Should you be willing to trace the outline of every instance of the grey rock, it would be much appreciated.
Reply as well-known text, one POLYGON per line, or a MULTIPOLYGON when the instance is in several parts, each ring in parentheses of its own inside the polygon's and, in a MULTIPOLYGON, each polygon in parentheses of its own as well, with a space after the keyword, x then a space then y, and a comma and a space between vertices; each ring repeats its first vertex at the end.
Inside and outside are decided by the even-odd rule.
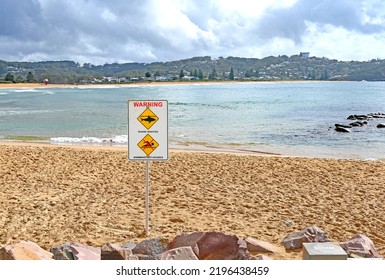
POLYGON ((51 253, 53 253, 55 261, 56 260, 75 260, 75 258, 72 252, 72 250, 70 244, 71 243, 65 243, 57 247, 51 248, 51 253))
POLYGON ((167 251, 163 253, 162 254, 160 259, 163 260, 199 260, 190 246, 186 246, 184 247, 180 247, 173 249, 167 251))
POLYGON ((169 242, 167 239, 161 238, 152 238, 154 239, 150 239, 144 240, 138 244, 132 249, 132 253, 135 255, 143 255, 154 256, 159 255, 166 251, 167 251, 169 242))
POLYGON ((100 260, 101 253, 101 249, 99 248, 94 247, 86 245, 79 243, 71 243, 72 252, 73 252, 75 260, 100 260))
POLYGON ((297 232, 287 235, 282 242, 283 246, 287 249, 297 249, 302 248, 302 244, 306 242, 330 242, 329 238, 326 235, 321 229, 315 226, 311 226, 299 232, 297 232))
POLYGON ((350 257, 359 256, 365 258, 382 258, 382 256, 378 254, 376 250, 373 242, 370 238, 363 234, 357 234, 350 239, 344 242, 339 243, 340 245, 346 252, 350 257))

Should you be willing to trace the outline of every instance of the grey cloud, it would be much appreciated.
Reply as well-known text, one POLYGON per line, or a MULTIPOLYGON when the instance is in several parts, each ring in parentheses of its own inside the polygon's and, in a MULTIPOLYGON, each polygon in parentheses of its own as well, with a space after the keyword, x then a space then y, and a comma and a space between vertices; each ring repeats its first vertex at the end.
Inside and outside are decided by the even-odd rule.
POLYGON ((37 36, 41 36, 40 27, 43 22, 41 16, 40 3, 36 0, 27 1, 19 0, 1 0, 0 19, 0 37, 7 36, 11 36, 18 39, 33 39, 37 36))
POLYGON ((97 64, 115 61, 123 62, 132 61, 147 62, 172 60, 201 55, 226 56, 241 52, 246 49, 257 49, 270 39, 277 37, 288 38, 299 44, 304 36, 307 20, 322 25, 330 24, 365 33, 384 31, 384 26, 380 24, 362 24, 363 10, 371 17, 384 17, 374 9, 385 10, 381 1, 299 0, 291 8, 271 8, 265 11, 262 17, 244 18, 240 15, 231 16, 231 10, 223 14, 220 1, 212 0, 180 1, 178 8, 198 33, 189 34, 189 29, 176 21, 174 26, 161 28, 153 18, 165 16, 157 10, 159 3, 170 3, 156 0, 109 0, 1 0, 0 19, 0 59, 31 60, 44 58, 52 60, 67 59, 97 64))
POLYGON ((342 27, 348 30, 366 33, 371 33, 385 30, 384 25, 368 24, 363 23, 363 1, 340 0, 342 1, 330 0, 319 1, 315 0, 299 0, 294 6, 289 8, 271 9, 267 10, 263 17, 256 23, 255 32, 262 38, 282 37, 291 39, 297 43, 300 43, 305 32, 306 28, 306 21, 316 23, 322 25, 330 24, 337 27, 342 27))

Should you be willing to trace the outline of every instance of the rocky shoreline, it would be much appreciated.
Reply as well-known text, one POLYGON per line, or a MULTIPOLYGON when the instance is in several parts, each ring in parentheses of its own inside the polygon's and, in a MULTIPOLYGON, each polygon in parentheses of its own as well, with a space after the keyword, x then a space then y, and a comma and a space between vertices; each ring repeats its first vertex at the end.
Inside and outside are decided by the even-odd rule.
MULTIPOLYGON (((96 247, 74 242, 66 242, 47 251, 34 242, 28 241, 21 241, 17 243, 3 246, 0 250, 0 260, 274 260, 274 254, 281 250, 273 244, 250 237, 244 239, 233 235, 228 235, 218 232, 195 232, 190 234, 179 235, 170 241, 164 238, 154 238, 146 239, 138 243, 132 242, 122 243, 107 243, 100 247, 96 247)), ((339 245, 346 253, 349 258, 382 258, 376 250, 373 241, 365 235, 357 234, 347 241, 332 243, 339 245)), ((331 241, 321 228, 314 226, 288 235, 282 240, 282 246, 287 250, 293 250, 302 249, 304 243, 330 243, 331 241)))

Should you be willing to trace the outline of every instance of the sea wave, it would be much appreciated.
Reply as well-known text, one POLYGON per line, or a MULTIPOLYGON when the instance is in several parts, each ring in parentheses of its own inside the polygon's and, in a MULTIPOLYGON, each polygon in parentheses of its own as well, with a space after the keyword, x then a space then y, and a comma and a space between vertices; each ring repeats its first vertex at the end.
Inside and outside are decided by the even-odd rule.
POLYGON ((43 94, 41 95, 52 95, 57 94, 51 91, 45 91, 41 93, 43 94))
POLYGON ((4 110, 0 111, 0 116, 11 116, 24 115, 28 115, 35 114, 33 115, 40 114, 55 112, 54 110, 18 110, 15 108, 11 110, 4 110))
POLYGON ((39 91, 38 89, 30 88, 28 89, 16 89, 12 91, 18 93, 31 92, 39 92, 39 91))
POLYGON ((126 135, 119 135, 117 136, 101 138, 103 137, 56 137, 50 138, 50 142, 54 144, 96 144, 94 145, 109 144, 121 145, 129 143, 128 142, 128 136, 126 135))

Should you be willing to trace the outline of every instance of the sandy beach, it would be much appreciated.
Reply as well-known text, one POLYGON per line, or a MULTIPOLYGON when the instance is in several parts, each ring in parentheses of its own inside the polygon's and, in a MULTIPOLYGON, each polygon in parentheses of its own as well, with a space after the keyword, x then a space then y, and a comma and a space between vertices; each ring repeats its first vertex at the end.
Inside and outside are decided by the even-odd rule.
MULTIPOLYGON (((357 233, 363 233, 372 239, 379 253, 385 256, 385 223, 383 219, 385 195, 384 189, 385 175, 385 162, 304 158, 172 150, 168 161, 150 163, 150 237, 172 238, 178 234, 199 231, 218 231, 243 237, 249 236, 277 245, 282 251, 270 256, 274 259, 302 259, 302 251, 287 251, 279 244, 287 234, 315 225, 323 229, 332 241, 345 241, 357 233), (293 226, 284 225, 287 220, 292 220, 293 226)), ((68 241, 100 246, 108 242, 120 242, 145 240, 145 163, 128 161, 126 147, 70 147, 33 143, 4 143, 0 143, 0 183, 2 191, 0 195, 0 246, 23 240, 30 240, 47 249, 68 241)))
MULTIPOLYGON (((246 83, 251 83, 256 81, 241 81, 243 82, 235 81, 206 81, 202 82, 196 81, 164 81, 160 82, 148 81, 141 81, 139 82, 125 83, 113 84, 115 83, 107 84, 55 84, 33 83, 0 83, 0 88, 51 88, 86 87, 112 87, 110 86, 127 87, 147 86, 151 85, 158 86, 167 85, 171 85, 206 84, 219 84, 219 83, 223 84, 246 83)), ((257 83, 263 83, 264 81, 257 83)), ((270 81, 266 83, 271 83, 270 81)))

